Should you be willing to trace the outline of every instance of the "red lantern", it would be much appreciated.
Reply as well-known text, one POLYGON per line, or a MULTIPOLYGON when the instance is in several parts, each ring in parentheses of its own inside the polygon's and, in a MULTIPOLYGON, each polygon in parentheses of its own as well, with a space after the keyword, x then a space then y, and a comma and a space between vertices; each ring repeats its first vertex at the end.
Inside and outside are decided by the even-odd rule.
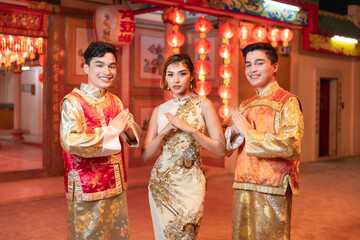
POLYGON ((288 44, 293 38, 293 34, 292 30, 286 28, 282 30, 281 31, 280 36, 282 42, 283 40, 283 45, 284 47, 288 46, 288 44))
POLYGON ((38 75, 38 79, 41 84, 43 83, 43 72, 42 72, 38 75))
POLYGON ((95 32, 98 41, 102 41, 111 43, 116 46, 120 46, 125 45, 131 43, 134 37, 135 27, 134 14, 127 6, 123 5, 105 5, 97 8, 94 14, 95 32))
POLYGON ((170 46, 174 48, 177 48, 183 45, 185 41, 185 37, 184 36, 181 32, 177 31, 175 31, 171 33, 167 36, 167 41, 170 46))
POLYGON ((42 65, 43 67, 43 55, 39 55, 38 61, 41 67, 42 65))
POLYGON ((219 49, 219 54, 221 58, 231 58, 234 52, 234 49, 232 45, 226 45, 228 44, 224 45, 226 44, 222 45, 219 49))
POLYGON ((209 62, 206 60, 198 60, 195 64, 194 66, 195 70, 197 73, 198 74, 203 75, 207 75, 209 72, 211 67, 209 62))
POLYGON ((277 42, 279 41, 280 37, 280 30, 276 28, 271 28, 268 32, 267 36, 272 45, 275 47, 277 46, 277 42))
POLYGON ((222 119, 226 119, 226 118, 230 117, 231 113, 232 107, 231 105, 223 104, 218 110, 219 115, 222 119))
POLYGON ((202 96, 206 96, 207 95, 211 92, 211 84, 209 82, 205 81, 199 81, 196 83, 196 87, 195 91, 198 95, 202 96))
POLYGON ((260 26, 256 27, 253 31, 253 38, 257 40, 259 42, 260 42, 264 41, 267 36, 267 31, 265 27, 260 26))
POLYGON ((211 48, 211 42, 208 40, 203 38, 198 40, 197 41, 195 44, 195 50, 200 54, 205 54, 209 53, 209 52, 211 48))
POLYGON ((209 20, 203 16, 202 17, 196 20, 195 25, 195 30, 198 32, 202 33, 206 33, 210 31, 212 26, 210 20, 209 20))
POLYGON ((167 17, 172 24, 174 25, 176 25, 174 24, 179 25, 183 24, 184 20, 185 20, 185 16, 182 11, 181 11, 177 8, 173 8, 175 9, 170 10, 167 15, 167 17))
POLYGON ((220 86, 218 90, 218 94, 221 98, 225 99, 229 99, 231 98, 233 94, 233 90, 232 86, 223 84, 223 85, 220 86))
POLYGON ((232 74, 233 76, 234 69, 231 64, 222 64, 219 68, 219 73, 220 77, 225 79, 227 78, 231 78, 232 74))
POLYGON ((250 38, 250 31, 248 26, 244 25, 242 25, 238 30, 238 38, 240 39, 241 43, 246 44, 247 40, 251 39, 250 38))
POLYGON ((227 23, 222 24, 219 28, 219 32, 222 38, 226 38, 229 39, 233 37, 234 33, 234 28, 231 24, 227 23))

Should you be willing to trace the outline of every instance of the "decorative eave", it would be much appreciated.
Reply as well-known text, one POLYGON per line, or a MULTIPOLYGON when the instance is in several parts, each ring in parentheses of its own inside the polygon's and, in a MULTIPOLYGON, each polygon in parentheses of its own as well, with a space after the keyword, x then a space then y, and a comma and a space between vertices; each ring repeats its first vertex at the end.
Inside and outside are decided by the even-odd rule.
POLYGON ((0 33, 7 34, 28 36, 31 37, 39 37, 48 38, 48 20, 50 15, 49 11, 33 9, 28 8, 16 5, 6 4, 0 3, 0 16, 1 14, 0 23, 0 33))
POLYGON ((219 0, 209 0, 209 6, 213 8, 218 9, 229 11, 237 13, 260 17, 267 19, 278 21, 291 24, 303 26, 308 26, 308 11, 301 8, 300 11, 288 10, 281 9, 277 7, 268 5, 262 1, 238 0, 231 0, 227 1, 219 0))
MULTIPOLYGON (((317 0, 287 0, 289 1, 280 0, 279 2, 289 3, 300 7, 301 9, 298 13, 290 10, 284 13, 278 9, 274 7, 265 6, 262 0, 230 0, 226 1, 216 0, 174 0, 170 1, 166 0, 131 0, 131 2, 153 5, 164 7, 177 7, 184 10, 222 17, 229 17, 241 20, 260 22, 264 24, 295 28, 301 28, 309 24, 308 9, 311 7, 306 2, 319 1, 317 0)), ((150 7, 136 10, 138 13, 149 11, 150 7)))
MULTIPOLYGON (((266 25, 276 25, 282 27, 296 28, 303 30, 303 50, 310 50, 340 54, 348 56, 360 56, 358 49, 359 44, 354 47, 346 44, 330 44, 330 37, 336 33, 343 36, 358 36, 359 32, 355 25, 351 23, 351 21, 345 17, 340 15, 336 17, 330 13, 325 13, 318 8, 319 0, 276 0, 276 1, 301 7, 299 12, 289 10, 286 12, 281 11, 277 8, 265 5, 263 0, 174 0, 170 1, 166 0, 129 0, 135 2, 163 7, 177 7, 184 10, 202 13, 209 15, 224 17, 229 17, 245 21, 250 21, 260 23, 266 25)), ((144 11, 151 11, 149 6, 147 9, 138 10, 139 12, 144 11)))
POLYGON ((349 18, 345 16, 328 12, 323 11, 319 10, 318 13, 318 27, 316 31, 307 32, 304 28, 303 35, 303 47, 305 50, 309 50, 340 55, 356 57, 360 57, 360 48, 359 43, 357 44, 337 42, 331 39, 332 37, 336 35, 353 38, 359 40, 360 40, 360 32, 359 23, 355 23, 349 18))

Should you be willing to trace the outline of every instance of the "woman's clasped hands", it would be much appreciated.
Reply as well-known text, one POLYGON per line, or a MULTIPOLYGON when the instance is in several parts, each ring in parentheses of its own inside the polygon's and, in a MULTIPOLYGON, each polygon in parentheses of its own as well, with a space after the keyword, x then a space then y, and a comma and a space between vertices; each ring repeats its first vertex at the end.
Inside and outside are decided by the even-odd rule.
POLYGON ((195 128, 191 126, 188 122, 183 119, 168 112, 164 114, 167 118, 169 122, 166 126, 160 133, 165 135, 171 132, 172 131, 177 132, 175 131, 180 130, 186 133, 190 134, 195 132, 196 130, 195 128))

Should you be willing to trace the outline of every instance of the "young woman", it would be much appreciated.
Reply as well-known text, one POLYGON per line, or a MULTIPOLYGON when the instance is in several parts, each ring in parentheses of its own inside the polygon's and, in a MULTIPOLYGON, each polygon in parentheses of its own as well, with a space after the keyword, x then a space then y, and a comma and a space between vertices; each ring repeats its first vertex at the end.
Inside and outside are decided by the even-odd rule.
POLYGON ((144 161, 154 158, 161 147, 161 151, 152 171, 149 184, 149 199, 154 230, 156 240, 165 239, 196 239, 203 211, 205 196, 205 179, 201 168, 200 149, 203 147, 219 157, 223 157, 225 153, 224 138, 216 111, 212 103, 209 99, 201 97, 193 93, 195 86, 195 75, 194 66, 188 54, 177 54, 169 57, 164 64, 160 88, 173 91, 173 98, 154 109, 145 140, 142 155, 144 161), (209 137, 204 134, 206 128, 208 131, 209 137))

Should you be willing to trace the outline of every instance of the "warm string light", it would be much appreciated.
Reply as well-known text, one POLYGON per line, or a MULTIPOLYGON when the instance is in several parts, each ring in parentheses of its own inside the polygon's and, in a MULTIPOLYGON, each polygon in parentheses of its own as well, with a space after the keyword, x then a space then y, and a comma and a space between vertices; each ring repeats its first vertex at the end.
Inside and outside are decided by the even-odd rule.
POLYGON ((35 59, 36 52, 37 53, 42 56, 43 52, 43 38, 36 38, 20 36, 15 36, 3 34, 0 34, 0 64, 4 64, 6 71, 10 71, 12 63, 14 63, 19 66, 24 64, 26 59, 30 58, 31 60, 35 59))
POLYGON ((168 21, 172 24, 173 24, 172 32, 167 36, 167 41, 169 45, 172 49, 174 54, 178 54, 180 51, 179 47, 180 48, 185 42, 185 37, 179 30, 179 25, 183 24, 184 20, 185 20, 185 16, 182 11, 181 11, 177 8, 173 8, 168 12, 166 16, 168 21))
POLYGON ((200 33, 200 39, 196 41, 195 45, 195 49, 200 56, 200 58, 195 64, 195 71, 197 72, 199 80, 196 85, 195 91, 198 95, 203 96, 208 95, 211 91, 211 84, 205 80, 205 76, 210 73, 210 63, 206 58, 206 54, 208 54, 211 48, 211 43, 206 37, 206 33, 210 31, 212 27, 211 22, 203 16, 195 22, 195 30, 200 33))
MULTIPOLYGON (((230 80, 234 72, 234 69, 230 63, 232 55, 234 54, 234 50, 233 46, 229 44, 230 40, 234 35, 235 31, 234 27, 228 23, 223 23, 219 28, 219 32, 222 38, 222 45, 219 49, 219 53, 220 57, 224 59, 224 63, 219 67, 219 74, 222 79, 223 77, 223 83, 218 90, 218 94, 222 99, 223 104, 218 110, 219 115, 223 119, 230 117, 232 107, 229 103, 229 99, 233 96, 233 89, 230 84, 230 80)), ((246 40, 248 37, 247 33, 243 31, 247 28, 243 28, 242 36, 243 36, 242 40, 246 40)))

